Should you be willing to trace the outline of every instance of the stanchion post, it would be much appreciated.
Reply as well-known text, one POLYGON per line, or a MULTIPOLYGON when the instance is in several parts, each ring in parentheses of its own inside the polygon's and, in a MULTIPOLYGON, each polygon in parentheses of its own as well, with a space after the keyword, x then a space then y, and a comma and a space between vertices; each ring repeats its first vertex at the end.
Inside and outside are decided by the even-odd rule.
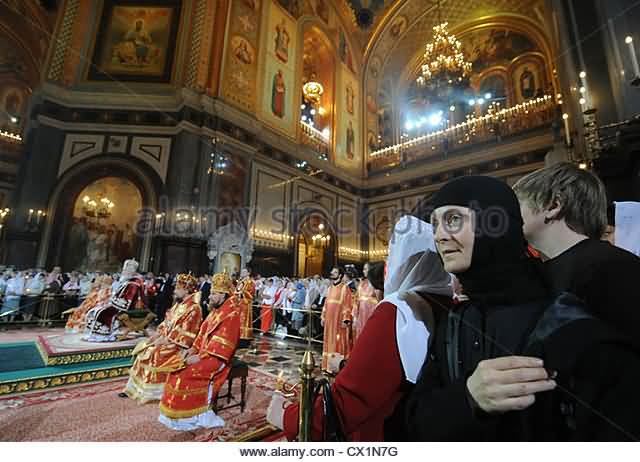
POLYGON ((315 382, 313 375, 315 367, 314 355, 310 349, 305 352, 299 369, 301 378, 300 391, 299 414, 299 430, 298 441, 303 442, 311 441, 311 431, 313 403, 313 393, 315 382))
POLYGON ((55 300, 53 294, 47 293, 44 295, 44 299, 42 303, 42 315, 38 325, 45 327, 50 323, 49 316, 50 315, 52 302, 55 300))

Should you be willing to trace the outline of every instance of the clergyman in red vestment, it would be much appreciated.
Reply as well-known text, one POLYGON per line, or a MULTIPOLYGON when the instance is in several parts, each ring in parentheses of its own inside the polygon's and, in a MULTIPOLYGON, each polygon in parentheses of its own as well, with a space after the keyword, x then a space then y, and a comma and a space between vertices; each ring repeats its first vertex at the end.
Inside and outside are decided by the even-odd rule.
POLYGON ((202 323, 202 312, 200 304, 200 294, 197 290, 197 279, 190 274, 180 274, 177 278, 174 293, 175 303, 153 336, 147 340, 138 344, 133 353, 136 358, 130 371, 130 376, 124 391, 126 395, 142 404, 161 399, 166 381, 171 372, 184 367, 183 352, 191 347, 202 323))
POLYGON ((212 428, 224 426, 224 420, 210 408, 211 399, 215 397, 226 380, 230 371, 231 365, 240 337, 240 316, 238 299, 235 295, 228 298, 233 288, 230 277, 224 272, 213 276, 209 301, 210 313, 202 325, 191 348, 183 353, 184 367, 180 370, 169 375, 161 401, 159 421, 168 427, 180 431, 188 431, 200 428, 212 428))
POLYGON ((352 348, 351 327, 353 304, 352 290, 342 281, 344 272, 341 268, 334 267, 329 275, 333 282, 327 291, 326 300, 322 311, 321 320, 324 327, 322 370, 329 370, 329 364, 330 358, 337 357, 341 359, 347 359, 352 348))
POLYGON ((371 284, 367 278, 369 269, 369 264, 365 262, 363 269, 364 278, 359 284, 356 291, 353 318, 353 324, 354 344, 362 332, 366 323, 373 313, 380 300, 378 292, 371 284))

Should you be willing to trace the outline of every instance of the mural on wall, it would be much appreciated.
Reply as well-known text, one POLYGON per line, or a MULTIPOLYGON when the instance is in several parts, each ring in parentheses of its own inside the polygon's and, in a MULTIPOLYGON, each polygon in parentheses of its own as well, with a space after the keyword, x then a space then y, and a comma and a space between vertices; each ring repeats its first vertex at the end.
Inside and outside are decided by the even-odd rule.
POLYGON ((255 63, 256 57, 255 51, 251 45, 244 37, 238 36, 233 36, 231 42, 231 47, 233 51, 235 57, 242 63, 249 65, 255 63))
POLYGON ((273 127, 285 132, 291 136, 295 137, 294 109, 297 103, 294 98, 295 53, 296 47, 296 24, 276 2, 272 0, 269 3, 268 25, 265 33, 266 37, 265 42, 265 62, 263 79, 264 83, 263 91, 262 118, 273 127))
POLYGON ((257 11, 259 10, 260 0, 242 0, 245 5, 251 10, 253 11, 257 11))
POLYGON ((354 69, 352 53, 348 43, 345 35, 344 30, 340 29, 339 36, 339 53, 341 61, 348 67, 351 72, 355 72, 354 69))
POLYGON ((241 255, 236 253, 228 252, 224 252, 220 257, 220 262, 219 271, 227 273, 228 275, 239 274, 241 265, 241 255))
POLYGON ((283 119, 285 115, 285 105, 286 87, 286 83, 283 76, 282 70, 278 69, 275 74, 273 78, 271 97, 271 108, 272 114, 281 119, 283 119))
POLYGON ((257 67, 257 57, 260 23, 260 9, 262 2, 258 0, 238 0, 231 2, 228 29, 226 53, 224 60, 224 69, 221 81, 221 94, 223 99, 235 106, 248 112, 256 112, 256 84, 258 72, 257 67))
POLYGON ((29 90, 25 85, 12 81, 4 81, 0 80, 0 128, 15 133, 17 129, 24 124, 27 107, 27 101, 30 94, 29 90))
POLYGON ((299 18, 304 15, 317 15, 328 24, 329 18, 329 14, 327 2, 326 0, 277 0, 277 1, 281 7, 297 20, 299 18))
POLYGON ((525 53, 535 51, 539 51, 535 43, 528 37, 521 33, 502 28, 503 29, 484 29, 460 35, 459 39, 463 43, 463 47, 465 55, 472 63, 474 72, 479 72, 489 67, 496 65, 506 65, 515 58, 525 53))
POLYGON ((173 62, 177 39, 181 2, 174 0, 160 0, 139 6, 123 0, 107 0, 95 44, 93 59, 95 66, 89 67, 89 80, 125 80, 170 82, 173 62))
POLYGON ((87 270, 114 271, 120 268, 123 260, 134 257, 137 251, 137 239, 135 233, 135 228, 138 218, 137 212, 142 209, 142 197, 138 188, 126 178, 107 177, 98 180, 84 188, 77 197, 73 209, 73 213, 66 243, 64 267, 76 270, 87 270), (99 206, 105 198, 115 205, 111 208, 99 206), (97 207, 91 207, 90 200, 97 202, 97 207))
POLYGON ((275 28, 276 33, 275 38, 275 53, 276 57, 286 64, 288 61, 288 57, 290 37, 284 18, 275 28))
POLYGON ((395 39, 399 38, 403 33, 407 30, 408 22, 407 18, 403 16, 399 16, 399 17, 395 19, 391 26, 390 31, 390 35, 395 39))
POLYGON ((358 95, 359 87, 355 76, 344 65, 340 66, 339 91, 340 98, 337 105, 337 133, 335 161, 336 165, 347 169, 353 173, 359 173, 361 166, 360 143, 360 128, 357 117, 359 113, 358 95))
POLYGON ((524 58, 514 63, 513 70, 511 74, 511 80, 514 88, 515 104, 520 103, 528 99, 544 95, 546 87, 546 81, 545 77, 544 66, 541 60, 533 58, 524 58))
POLYGON ((349 112, 349 114, 354 115, 354 105, 355 93, 352 85, 350 81, 346 87, 346 104, 347 112, 349 112))

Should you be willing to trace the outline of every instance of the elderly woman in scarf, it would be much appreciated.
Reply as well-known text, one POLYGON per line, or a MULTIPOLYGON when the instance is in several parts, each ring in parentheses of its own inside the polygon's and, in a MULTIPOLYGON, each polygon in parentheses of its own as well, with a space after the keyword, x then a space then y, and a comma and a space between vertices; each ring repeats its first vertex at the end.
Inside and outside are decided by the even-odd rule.
MULTIPOLYGON (((435 305, 448 307, 451 302, 452 292, 450 284, 451 277, 444 269, 435 249, 431 225, 411 216, 405 216, 396 224, 389 251, 388 276, 385 282, 385 297, 369 319, 345 366, 338 374, 331 388, 333 400, 346 438, 351 441, 369 441, 396 440, 401 436, 385 433, 385 421, 391 417, 402 419, 399 414, 394 414, 396 410, 402 411, 403 407, 399 403, 415 382, 427 354, 432 320, 431 307, 435 305)), ((283 429, 288 439, 294 439, 298 432, 298 404, 289 405, 283 412, 284 397, 275 393, 268 411, 267 420, 273 425, 283 429)), ((324 418, 322 397, 317 397, 313 411, 312 438, 317 441, 321 438, 324 418)))

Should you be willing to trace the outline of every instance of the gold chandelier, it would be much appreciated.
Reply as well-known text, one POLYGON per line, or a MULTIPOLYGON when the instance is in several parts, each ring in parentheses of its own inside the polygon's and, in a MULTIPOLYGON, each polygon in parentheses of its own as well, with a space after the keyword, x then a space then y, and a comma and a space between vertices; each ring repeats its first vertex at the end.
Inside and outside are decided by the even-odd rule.
POLYGON ((111 210, 116 206, 111 200, 106 197, 102 196, 102 194, 98 194, 97 201, 89 196, 85 195, 82 200, 84 205, 83 210, 87 217, 106 218, 110 217, 112 214, 111 210))
POLYGON ((303 93, 306 101, 311 103, 318 104, 322 95, 324 91, 323 85, 313 79, 304 84, 303 89, 303 93))
POLYGON ((472 63, 467 61, 462 50, 462 44, 453 34, 449 34, 447 30, 448 22, 445 22, 433 27, 434 35, 432 41, 426 44, 426 50, 423 56, 424 62, 421 69, 423 74, 417 78, 417 82, 420 86, 424 86, 435 80, 447 82, 450 85, 460 83, 471 74, 472 67, 472 63))

